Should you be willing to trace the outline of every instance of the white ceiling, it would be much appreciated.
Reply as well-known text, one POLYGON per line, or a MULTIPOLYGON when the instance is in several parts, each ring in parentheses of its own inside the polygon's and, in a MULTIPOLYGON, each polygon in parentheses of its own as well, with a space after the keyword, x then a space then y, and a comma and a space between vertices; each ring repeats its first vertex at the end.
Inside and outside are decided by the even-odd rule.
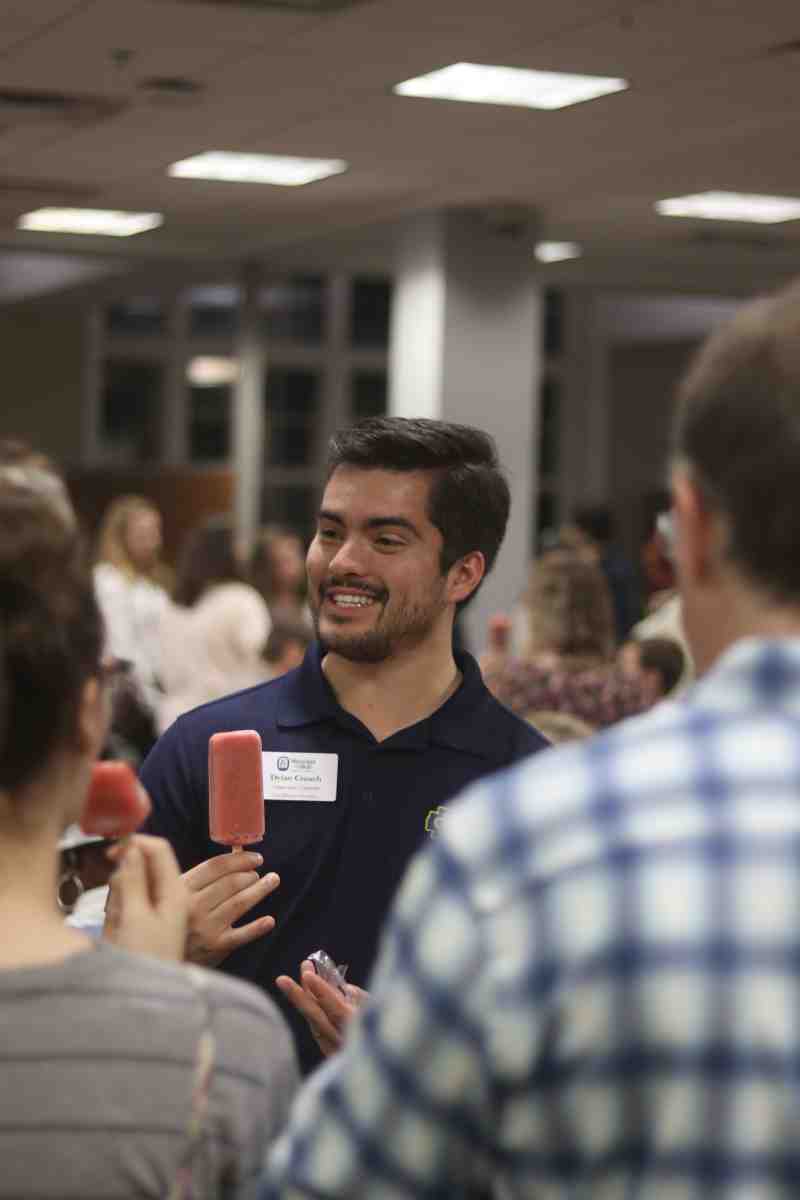
POLYGON ((587 256, 556 271, 585 282, 598 264, 651 263, 656 288, 714 271, 734 288, 800 267, 800 220, 767 229, 661 218, 652 211, 657 198, 714 188, 800 195, 798 77, 800 62, 800 6, 796 0, 573 0, 366 0, 346 11, 325 14, 249 7, 227 0, 17 0, 0 4, 0 90, 57 91, 92 101, 84 116, 43 118, 0 108, 0 246, 192 262, 289 255, 308 244, 356 245, 362 231, 387 248, 397 221, 409 213, 438 207, 517 205, 536 212, 542 236, 583 242, 587 256), (627 77, 630 90, 555 112, 396 97, 390 90, 398 81, 459 60, 627 77), (210 148, 345 158, 352 166, 341 176, 296 189, 170 179, 168 163, 210 148), (29 208, 61 203, 163 211, 165 226, 127 241, 19 233, 15 218, 29 208), (202 87, 189 97, 154 96, 142 85, 154 77, 188 77, 202 87), (774 51, 796 41, 797 51, 774 51))

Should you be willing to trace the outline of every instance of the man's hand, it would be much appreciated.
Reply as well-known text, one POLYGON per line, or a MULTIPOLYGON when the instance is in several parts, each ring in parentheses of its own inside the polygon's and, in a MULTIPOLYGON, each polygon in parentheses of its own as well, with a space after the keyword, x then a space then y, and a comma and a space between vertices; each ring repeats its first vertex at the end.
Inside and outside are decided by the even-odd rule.
POLYGON ((119 864, 111 880, 103 936, 124 949, 175 961, 183 959, 189 906, 188 896, 182 882, 177 862, 170 846, 164 839, 145 835, 134 835, 114 845, 108 850, 108 857, 119 864))
POLYGON ((262 855, 252 852, 219 854, 184 873, 182 879, 189 893, 189 919, 186 955, 188 961, 205 966, 217 966, 234 950, 270 932, 276 924, 272 915, 256 919, 239 928, 232 928, 233 924, 279 886, 279 877, 274 872, 260 877, 255 869, 263 863, 262 855))
POLYGON ((336 1052, 341 1046, 347 1026, 360 1006, 368 997, 368 993, 354 985, 346 984, 347 996, 321 978, 316 972, 311 962, 306 960, 301 964, 300 985, 288 976, 281 976, 276 979, 276 984, 286 998, 305 1018, 312 1034, 325 1058, 336 1052))

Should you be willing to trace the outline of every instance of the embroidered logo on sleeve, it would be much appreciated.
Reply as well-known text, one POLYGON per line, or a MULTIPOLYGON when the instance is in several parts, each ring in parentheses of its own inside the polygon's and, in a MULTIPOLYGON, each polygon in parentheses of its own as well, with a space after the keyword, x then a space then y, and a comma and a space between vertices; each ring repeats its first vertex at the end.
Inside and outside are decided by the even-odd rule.
POLYGON ((446 813, 446 807, 441 805, 436 808, 429 811, 426 816, 424 826, 424 831, 434 838, 440 830, 440 824, 446 813))

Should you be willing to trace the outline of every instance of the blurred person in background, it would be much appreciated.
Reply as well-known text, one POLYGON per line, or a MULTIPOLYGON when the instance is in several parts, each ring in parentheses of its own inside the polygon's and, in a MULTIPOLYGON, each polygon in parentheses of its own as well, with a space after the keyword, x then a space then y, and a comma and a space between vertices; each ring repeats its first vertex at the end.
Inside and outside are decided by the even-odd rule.
POLYGON ((66 487, 60 474, 48 456, 36 450, 23 440, 15 438, 1 438, 0 443, 0 481, 27 486, 48 499, 57 515, 68 525, 74 525, 76 521, 74 510, 66 487))
MULTIPOLYGON (((684 655, 684 665, 680 682, 681 687, 688 685, 694 678, 694 662, 690 645, 684 628, 683 617, 683 603, 677 585, 657 593, 647 615, 633 627, 631 632, 634 639, 641 641, 657 638, 665 638, 678 643, 684 655)), ((674 558, 674 518, 668 507, 657 514, 655 524, 655 537, 661 554, 672 562, 674 558)))
POLYGON ((644 615, 641 588, 636 570, 621 547, 615 543, 616 530, 614 518, 607 505, 586 505, 576 508, 571 523, 562 532, 562 541, 571 545, 584 561, 597 564, 606 578, 612 603, 614 637, 617 645, 624 643, 634 623, 644 615))
POLYGON ((264 527, 259 533, 254 550, 252 564, 252 582, 262 594, 273 622, 302 620, 311 633, 313 626, 311 615, 306 600, 306 576, 304 547, 300 537, 288 527, 271 524, 264 527))
POLYGON ((89 566, 75 525, 66 523, 39 489, 5 479, 0 470, 0 693, 4 718, 0 726, 0 912, 4 934, 0 944, 0 1056, 4 1085, 0 1094, 0 1196, 18 1200, 67 1195, 90 1199, 248 1195, 265 1146, 282 1123, 297 1077, 288 1035, 273 1006, 253 989, 176 963, 184 948, 188 901, 171 849, 159 839, 132 836, 120 851, 114 944, 66 924, 56 902, 60 838, 81 817, 95 757, 104 740, 108 714, 106 673, 102 659, 103 630, 89 566))
POLYGON ((627 677, 638 682, 648 708, 673 693, 682 679, 686 666, 686 660, 681 644, 670 638, 654 638, 640 639, 632 638, 619 650, 618 657, 620 668, 627 677))
MULTIPOLYGON (((599 567, 579 558, 570 550, 559 549, 548 551, 532 566, 528 588, 520 603, 527 623, 527 641, 521 657, 505 657, 496 652, 482 661, 485 682, 498 700, 520 716, 537 709, 570 713, 594 729, 604 727, 642 710, 645 702, 637 683, 626 678, 613 661, 615 642, 611 600, 605 578, 599 567)), ((494 625, 508 631, 499 614, 492 618, 494 625)), ((489 636, 497 642, 497 628, 489 636)))
POLYGON ((307 649, 313 640, 311 631, 303 619, 297 618, 280 618, 272 625, 263 654, 267 672, 267 678, 274 679, 297 667, 301 664, 307 649))
POLYGON ((582 740, 591 736, 595 731, 593 726, 569 713, 552 710, 534 709, 524 714, 524 719, 548 739, 553 745, 571 741, 582 740))
POLYGON ((178 716, 202 704, 264 681, 269 673, 263 657, 272 623, 266 604, 258 591, 248 581, 248 571, 231 524, 226 518, 214 518, 189 533, 179 556, 173 600, 166 610, 161 622, 159 659, 163 692, 158 703, 158 729, 162 733, 178 716))
POLYGON ((140 755, 145 754, 155 737, 155 715, 160 692, 160 624, 169 602, 160 557, 162 545, 161 517, 155 506, 145 497, 125 494, 111 502, 101 521, 94 578, 97 597, 105 626, 107 655, 132 663, 124 737, 133 743, 140 755))

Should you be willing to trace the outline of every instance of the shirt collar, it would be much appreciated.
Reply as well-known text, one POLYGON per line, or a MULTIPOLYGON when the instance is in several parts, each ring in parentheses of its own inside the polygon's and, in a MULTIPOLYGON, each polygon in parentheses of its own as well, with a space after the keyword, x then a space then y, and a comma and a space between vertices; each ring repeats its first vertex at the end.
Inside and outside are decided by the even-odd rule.
POLYGON ((724 711, 740 711, 748 708, 770 706, 800 715, 800 637, 791 637, 773 639, 747 638, 738 641, 721 655, 714 667, 697 683, 690 694, 695 702, 724 711))
MULTIPOLYGON (((490 699, 475 658, 465 652, 455 652, 456 664, 463 677, 461 684, 442 706, 429 717, 394 735, 388 741, 398 748, 423 749, 432 744, 442 745, 480 757, 491 757, 496 749, 491 729, 482 722, 479 711, 490 699)), ((278 726, 286 728, 300 727, 331 719, 346 723, 354 720, 340 706, 322 670, 323 651, 316 640, 309 648, 300 667, 284 678, 284 686, 278 709, 278 726)))
POLYGON ((309 647, 299 668, 286 675, 277 714, 278 725, 282 727, 299 727, 334 718, 342 711, 336 700, 335 696, 322 671, 322 649, 318 641, 314 641, 309 647))

